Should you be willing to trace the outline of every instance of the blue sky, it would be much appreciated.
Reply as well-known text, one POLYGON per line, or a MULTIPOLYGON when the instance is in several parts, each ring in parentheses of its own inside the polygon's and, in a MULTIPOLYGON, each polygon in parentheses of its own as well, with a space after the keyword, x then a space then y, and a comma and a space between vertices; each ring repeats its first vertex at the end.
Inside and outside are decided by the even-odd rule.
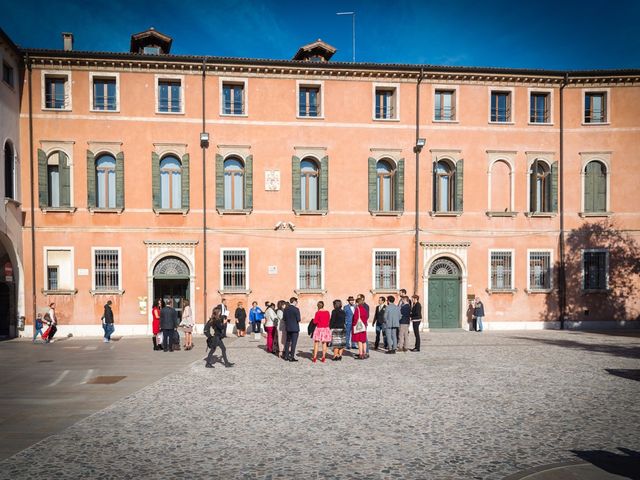
POLYGON ((74 32, 76 50, 128 51, 130 36, 151 26, 173 38, 172 54, 183 54, 285 59, 290 59, 300 46, 320 38, 338 49, 333 61, 351 61, 351 17, 334 15, 340 11, 356 11, 356 62, 369 62, 558 69, 640 68, 640 0, 579 1, 575 0, 462 0, 438 1, 396 0, 392 1, 364 0, 309 2, 290 0, 156 0, 152 1, 114 0, 99 2, 88 0, 3 0, 0 25, 19 46, 34 48, 62 48, 61 31, 74 32))

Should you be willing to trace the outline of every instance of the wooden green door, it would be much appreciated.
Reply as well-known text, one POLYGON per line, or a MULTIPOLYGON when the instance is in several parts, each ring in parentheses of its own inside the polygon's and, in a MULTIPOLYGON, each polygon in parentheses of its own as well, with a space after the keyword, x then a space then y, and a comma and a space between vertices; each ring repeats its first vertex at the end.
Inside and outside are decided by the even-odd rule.
POLYGON ((434 263, 430 272, 430 276, 428 282, 428 316, 429 328, 437 329, 440 328, 460 328, 460 284, 459 271, 457 265, 452 261, 448 259, 440 259, 434 263))

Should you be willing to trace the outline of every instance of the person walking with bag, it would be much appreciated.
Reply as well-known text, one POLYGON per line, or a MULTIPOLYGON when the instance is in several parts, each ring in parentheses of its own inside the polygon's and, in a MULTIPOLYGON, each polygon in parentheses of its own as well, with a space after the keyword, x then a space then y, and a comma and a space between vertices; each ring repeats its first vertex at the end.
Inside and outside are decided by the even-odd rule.
POLYGON ((193 348, 192 337, 194 325, 194 320, 193 318, 189 300, 183 299, 183 305, 182 318, 180 323, 180 327, 183 328, 185 335, 185 344, 184 346, 185 350, 190 350, 193 348))
POLYGON ((411 309, 410 317, 412 325, 415 338, 415 343, 414 348, 410 350, 414 352, 419 352, 421 343, 420 338, 420 325, 422 318, 422 307, 419 301, 419 297, 416 293, 412 296, 413 302, 411 309))
POLYGON ((314 342, 313 349, 312 363, 316 363, 318 348, 321 342, 322 346, 322 354, 321 361, 323 364, 326 360, 326 355, 328 343, 332 341, 332 336, 330 328, 330 315, 328 311, 324 309, 324 302, 320 300, 317 304, 318 309, 314 317, 313 322, 315 325, 315 329, 312 337, 314 342))
POLYGON ((57 330, 57 316, 55 310, 55 303, 49 303, 49 309, 44 318, 45 322, 49 325, 43 337, 46 343, 50 343, 53 342, 53 338, 57 330))
POLYGON ((357 359, 366 359, 367 330, 368 318, 369 315, 367 310, 363 304, 363 298, 358 296, 353 318, 353 326, 352 341, 357 342, 358 352, 357 359))
POLYGON ((115 330, 114 325, 114 317, 113 312, 111 306, 113 301, 109 300, 104 306, 104 310, 102 318, 103 322, 104 336, 103 343, 109 343, 111 336, 115 330))
POLYGON ((223 339, 226 335, 227 319, 221 316, 222 309, 218 306, 213 309, 213 310, 210 318, 204 328, 204 334, 207 339, 207 345, 209 352, 206 358, 205 368, 214 368, 212 361, 213 361, 213 355, 217 347, 220 347, 225 367, 229 368, 235 365, 229 361, 226 354, 226 348, 224 344, 223 339))

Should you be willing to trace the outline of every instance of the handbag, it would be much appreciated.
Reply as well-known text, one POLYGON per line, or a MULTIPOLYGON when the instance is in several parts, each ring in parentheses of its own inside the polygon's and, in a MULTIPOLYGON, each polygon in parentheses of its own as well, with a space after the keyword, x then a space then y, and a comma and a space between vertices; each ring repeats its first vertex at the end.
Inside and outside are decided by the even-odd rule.
POLYGON ((313 320, 309 323, 307 331, 309 336, 313 336, 314 330, 315 332, 316 325, 313 320))
POLYGON ((366 331, 366 328, 363 321, 360 319, 359 318, 354 328, 354 333, 358 334, 363 332, 366 331))

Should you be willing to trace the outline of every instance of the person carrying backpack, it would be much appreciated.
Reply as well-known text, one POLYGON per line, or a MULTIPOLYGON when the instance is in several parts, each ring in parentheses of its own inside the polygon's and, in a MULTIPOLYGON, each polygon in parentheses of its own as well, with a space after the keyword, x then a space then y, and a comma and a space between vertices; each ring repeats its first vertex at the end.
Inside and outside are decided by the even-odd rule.
POLYGON ((213 309, 211 317, 205 325, 204 330, 204 334, 207 339, 207 347, 209 351, 206 361, 205 368, 214 368, 212 361, 213 361, 213 355, 217 347, 219 346, 221 350, 224 363, 227 369, 235 365, 229 361, 226 354, 226 348, 223 342, 223 339, 226 335, 227 319, 221 317, 221 308, 218 306, 213 309))

